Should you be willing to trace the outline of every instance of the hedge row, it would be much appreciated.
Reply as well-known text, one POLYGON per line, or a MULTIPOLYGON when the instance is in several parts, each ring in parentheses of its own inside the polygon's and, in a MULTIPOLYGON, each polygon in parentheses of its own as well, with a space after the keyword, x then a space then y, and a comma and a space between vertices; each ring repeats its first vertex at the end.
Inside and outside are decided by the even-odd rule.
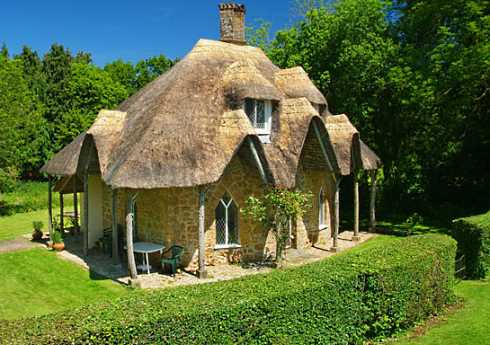
POLYGON ((443 235, 427 235, 404 238, 382 238, 361 248, 315 263, 292 269, 278 270, 268 274, 251 276, 236 280, 148 292, 140 291, 110 303, 88 306, 73 311, 25 320, 0 322, 0 339, 13 343, 32 344, 298 344, 362 344, 365 340, 383 338, 412 325, 417 321, 437 312, 453 298, 455 240, 443 235))
POLYGON ((464 255, 465 277, 472 279, 476 279, 485 278, 486 274, 490 271, 490 211, 489 213, 470 217, 457 219, 453 221, 453 229, 452 233, 458 244, 458 256, 464 255))

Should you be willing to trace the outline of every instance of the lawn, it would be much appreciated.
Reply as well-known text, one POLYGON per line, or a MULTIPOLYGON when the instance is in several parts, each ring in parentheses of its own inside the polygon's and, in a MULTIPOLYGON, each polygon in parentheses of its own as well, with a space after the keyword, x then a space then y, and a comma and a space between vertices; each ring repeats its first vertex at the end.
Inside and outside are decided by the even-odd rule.
POLYGON ((34 249, 0 254, 0 274, 2 278, 0 286, 1 301, 0 306, 0 319, 11 319, 39 315, 63 310, 98 301, 112 299, 127 294, 130 290, 110 280, 91 277, 89 272, 70 262, 59 258, 56 254, 45 249, 34 249))
POLYGON ((32 222, 36 220, 42 221, 44 224, 44 231, 47 231, 48 210, 44 209, 31 212, 19 213, 15 214, 11 216, 0 216, 0 241, 13 239, 22 235, 32 232, 32 222))
POLYGON ((407 344, 418 345, 444 345, 448 344, 453 345, 488 345, 490 342, 490 328, 489 324, 490 316, 490 279, 483 281, 463 281, 456 286, 456 294, 464 299, 464 307, 454 312, 450 312, 447 317, 442 317, 440 322, 434 326, 429 328, 425 335, 418 337, 414 337, 414 331, 397 341, 390 343, 393 345, 403 345, 407 344))

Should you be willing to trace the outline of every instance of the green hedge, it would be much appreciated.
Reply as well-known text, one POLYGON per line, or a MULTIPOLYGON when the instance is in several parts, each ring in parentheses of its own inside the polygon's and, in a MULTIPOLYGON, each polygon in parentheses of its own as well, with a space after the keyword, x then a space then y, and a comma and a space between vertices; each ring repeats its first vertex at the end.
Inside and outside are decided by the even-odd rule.
POLYGON ((367 339, 380 339, 412 325, 417 321, 437 312, 453 298, 455 240, 443 235, 428 235, 405 238, 381 238, 358 249, 315 263, 292 269, 278 270, 271 273, 246 277, 241 279, 210 284, 189 286, 150 292, 141 291, 110 303, 88 306, 73 311, 25 320, 0 322, 0 339, 25 344, 361 344, 367 339))
POLYGON ((486 274, 490 271, 490 211, 485 214, 470 217, 457 219, 453 221, 453 229, 452 233, 458 243, 458 255, 464 255, 465 277, 472 279, 476 279, 485 278, 486 274))

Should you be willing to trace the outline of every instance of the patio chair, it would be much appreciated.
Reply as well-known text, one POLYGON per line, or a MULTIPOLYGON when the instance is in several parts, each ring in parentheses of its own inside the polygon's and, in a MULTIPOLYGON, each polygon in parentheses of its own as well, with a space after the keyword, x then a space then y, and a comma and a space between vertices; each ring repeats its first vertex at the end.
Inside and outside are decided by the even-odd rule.
POLYGON ((105 254, 107 254, 112 257, 112 228, 107 228, 103 230, 103 237, 99 239, 102 246, 103 252, 105 254))
POLYGON ((165 272, 165 265, 167 264, 171 266, 171 273, 175 276, 177 269, 178 265, 179 267, 181 263, 181 258, 184 252, 184 248, 178 245, 174 245, 162 253, 161 262, 162 268, 165 272), (171 252, 171 256, 169 257, 165 257, 164 255, 169 252, 171 252))

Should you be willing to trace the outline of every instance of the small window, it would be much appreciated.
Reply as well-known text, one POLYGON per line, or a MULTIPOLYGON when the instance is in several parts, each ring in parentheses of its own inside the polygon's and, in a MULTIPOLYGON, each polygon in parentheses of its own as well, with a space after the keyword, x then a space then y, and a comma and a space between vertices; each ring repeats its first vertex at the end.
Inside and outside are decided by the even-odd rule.
POLYGON ((260 138, 262 142, 266 143, 270 142, 271 123, 272 115, 272 105, 271 101, 265 100, 259 100, 247 98, 245 101, 245 111, 260 138))
POLYGON ((227 192, 219 202, 215 210, 216 230, 216 247, 231 247, 239 245, 238 226, 238 207, 227 192))
POLYGON ((327 207, 328 205, 326 199, 325 193, 323 187, 320 190, 318 199, 319 215, 319 229, 324 229, 328 227, 327 224, 327 207))

